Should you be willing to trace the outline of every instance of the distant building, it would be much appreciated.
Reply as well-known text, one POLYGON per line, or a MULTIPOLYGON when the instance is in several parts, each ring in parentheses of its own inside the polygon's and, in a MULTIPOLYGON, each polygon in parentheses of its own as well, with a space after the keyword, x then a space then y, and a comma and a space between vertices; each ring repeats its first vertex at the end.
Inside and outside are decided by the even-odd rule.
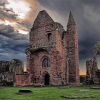
MULTIPOLYGON (((93 54, 94 57, 86 61, 86 82, 89 84, 100 84, 100 69, 98 67, 96 56, 99 55, 100 55, 100 40, 96 45, 94 51, 94 56, 93 54)), ((99 60, 100 60, 100 59, 99 58, 99 60)))
POLYGON ((96 58, 95 57, 91 59, 86 61, 86 82, 89 84, 100 84, 100 69, 98 69, 97 64, 96 58))
POLYGON ((22 61, 21 61, 17 59, 14 59, 10 61, 0 61, 0 85, 20 85, 23 84, 19 81, 22 81, 22 75, 24 75, 23 65, 22 61), (18 78, 20 75, 20 79, 18 78))
POLYGON ((42 86, 49 85, 61 85, 74 84, 78 84, 80 83, 79 78, 79 67, 78 48, 78 35, 76 31, 76 24, 73 17, 71 12, 70 11, 67 27, 67 31, 64 30, 62 25, 59 23, 53 21, 53 20, 48 14, 45 10, 41 11, 40 11, 37 17, 34 22, 32 29, 31 29, 29 37, 30 37, 30 45, 28 49, 26 50, 28 66, 28 72, 30 75, 30 85, 44 85, 42 86))

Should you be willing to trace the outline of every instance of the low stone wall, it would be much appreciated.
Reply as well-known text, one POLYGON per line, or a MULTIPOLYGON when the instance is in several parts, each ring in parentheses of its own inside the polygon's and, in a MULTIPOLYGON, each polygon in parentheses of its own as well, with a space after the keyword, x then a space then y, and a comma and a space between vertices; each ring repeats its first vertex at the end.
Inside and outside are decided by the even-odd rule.
POLYGON ((17 74, 16 77, 16 85, 19 86, 25 86, 29 85, 29 74, 28 73, 26 74, 17 74))

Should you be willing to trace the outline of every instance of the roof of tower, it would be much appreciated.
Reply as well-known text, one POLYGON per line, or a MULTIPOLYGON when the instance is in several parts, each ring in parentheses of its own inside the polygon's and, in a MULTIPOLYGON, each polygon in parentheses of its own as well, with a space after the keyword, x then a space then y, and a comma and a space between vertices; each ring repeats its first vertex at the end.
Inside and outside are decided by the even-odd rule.
POLYGON ((76 25, 74 18, 71 11, 70 12, 68 22, 67 26, 68 25, 76 25))
POLYGON ((45 10, 41 10, 43 11, 40 11, 38 15, 37 16, 37 17, 34 22, 33 27, 36 28, 42 27, 48 25, 52 23, 54 23, 54 21, 53 20, 45 10))

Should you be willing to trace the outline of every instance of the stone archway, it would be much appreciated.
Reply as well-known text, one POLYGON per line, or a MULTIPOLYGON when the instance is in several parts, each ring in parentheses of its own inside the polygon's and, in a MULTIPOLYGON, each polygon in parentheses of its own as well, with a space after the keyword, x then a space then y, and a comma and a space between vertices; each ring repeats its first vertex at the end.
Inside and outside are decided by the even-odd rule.
POLYGON ((45 87, 46 86, 50 85, 50 77, 49 73, 45 73, 43 76, 44 82, 45 87))

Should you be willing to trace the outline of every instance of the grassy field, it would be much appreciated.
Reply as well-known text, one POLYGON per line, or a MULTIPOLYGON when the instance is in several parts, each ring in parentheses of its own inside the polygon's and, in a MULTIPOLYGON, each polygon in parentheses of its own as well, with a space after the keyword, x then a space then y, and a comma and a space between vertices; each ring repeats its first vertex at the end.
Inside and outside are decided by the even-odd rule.
MULTIPOLYGON (((87 98, 83 99, 82 100, 100 100, 100 89, 91 89, 87 87, 0 87, 0 100, 73 100, 71 99, 67 99, 60 97, 64 95, 67 96, 71 95, 90 96, 94 96, 97 98, 89 98, 91 99, 87 98), (34 93, 30 94, 26 94, 20 95, 17 94, 18 90, 20 90, 21 89, 28 89, 32 91, 34 93)), ((76 100, 80 100, 82 99, 74 99, 76 100)))

